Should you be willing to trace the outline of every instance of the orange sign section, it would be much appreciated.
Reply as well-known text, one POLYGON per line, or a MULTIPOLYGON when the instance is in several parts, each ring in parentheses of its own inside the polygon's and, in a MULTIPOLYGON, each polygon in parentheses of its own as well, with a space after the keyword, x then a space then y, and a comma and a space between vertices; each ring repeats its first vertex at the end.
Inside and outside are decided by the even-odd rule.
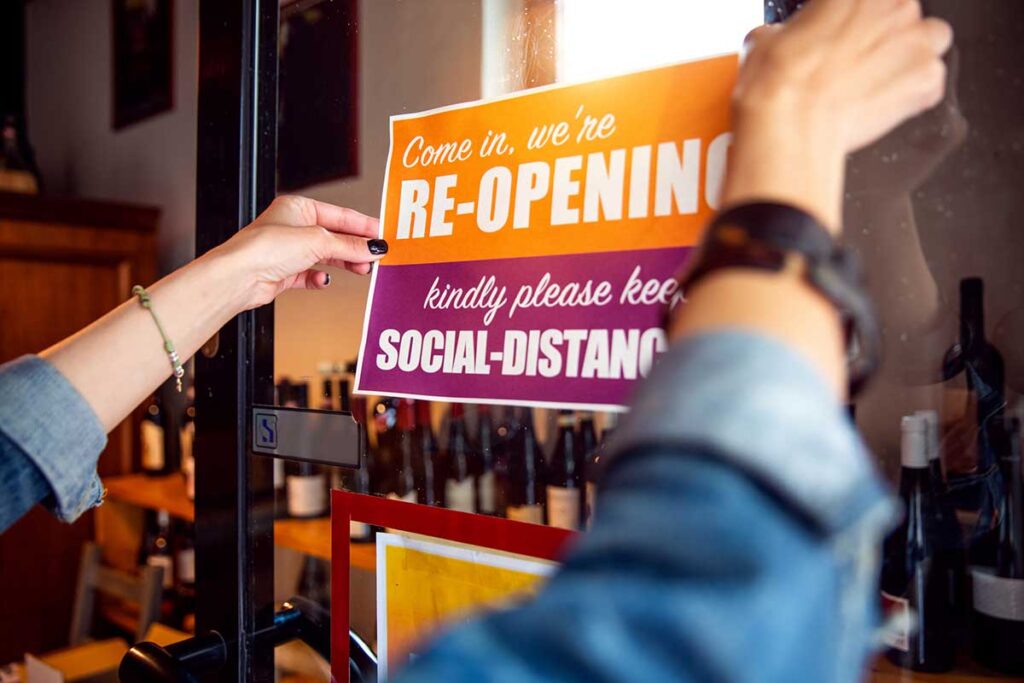
POLYGON ((382 233, 391 246, 385 265, 432 263, 692 246, 716 207, 730 140, 729 101, 739 62, 735 55, 670 66, 589 83, 534 89, 496 100, 458 105, 391 119, 391 144, 382 210, 382 233))

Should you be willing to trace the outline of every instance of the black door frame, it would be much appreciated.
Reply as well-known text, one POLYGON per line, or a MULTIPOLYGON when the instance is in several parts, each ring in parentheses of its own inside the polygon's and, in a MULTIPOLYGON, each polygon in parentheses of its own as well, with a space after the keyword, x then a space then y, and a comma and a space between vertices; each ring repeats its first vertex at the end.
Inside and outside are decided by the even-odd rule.
MULTIPOLYGON (((270 683, 274 676, 273 649, 256 643, 253 635, 273 622, 273 496, 271 460, 251 455, 249 416, 252 403, 273 403, 273 307, 268 306, 239 315, 227 324, 196 361, 196 502, 197 632, 215 630, 224 635, 228 645, 227 665, 207 680, 270 683)), ((278 0, 241 0, 230 2, 200 2, 196 254, 202 254, 231 237, 270 203, 274 196, 276 151, 278 0)))

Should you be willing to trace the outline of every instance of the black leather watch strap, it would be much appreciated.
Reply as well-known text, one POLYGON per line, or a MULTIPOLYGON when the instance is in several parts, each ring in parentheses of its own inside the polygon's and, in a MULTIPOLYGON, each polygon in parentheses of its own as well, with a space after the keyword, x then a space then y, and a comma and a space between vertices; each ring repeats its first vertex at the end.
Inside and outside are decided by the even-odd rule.
POLYGON ((836 244, 829 232, 810 214, 787 204, 761 202, 738 205, 721 213, 707 229, 697 254, 679 281, 684 293, 706 275, 723 268, 747 268, 779 272, 784 268, 794 253, 800 255, 805 265, 803 278, 838 308, 849 324, 849 367, 851 395, 860 391, 879 364, 880 341, 872 304, 862 290, 859 264, 854 254, 836 244))

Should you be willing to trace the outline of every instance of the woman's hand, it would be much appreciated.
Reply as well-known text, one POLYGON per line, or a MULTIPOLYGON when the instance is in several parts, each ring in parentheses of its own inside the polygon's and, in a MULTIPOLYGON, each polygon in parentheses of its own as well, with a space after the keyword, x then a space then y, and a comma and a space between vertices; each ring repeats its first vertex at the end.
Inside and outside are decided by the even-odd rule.
POLYGON ((810 211, 830 227, 838 230, 843 186, 844 156, 874 141, 905 120, 937 104, 943 97, 946 77, 942 56, 952 43, 952 30, 942 19, 922 18, 919 0, 813 0, 785 25, 766 26, 753 31, 734 94, 734 119, 735 143, 723 199, 728 204, 760 198, 791 203, 810 211))
POLYGON ((379 221, 355 211, 304 197, 286 195, 276 198, 264 212, 232 238, 202 258, 230 264, 229 272, 240 273, 240 291, 239 310, 247 310, 270 302, 283 291, 290 288, 321 289, 330 284, 330 275, 313 267, 319 265, 336 266, 357 274, 369 274, 372 263, 380 260, 387 251, 387 242, 377 239, 379 221))

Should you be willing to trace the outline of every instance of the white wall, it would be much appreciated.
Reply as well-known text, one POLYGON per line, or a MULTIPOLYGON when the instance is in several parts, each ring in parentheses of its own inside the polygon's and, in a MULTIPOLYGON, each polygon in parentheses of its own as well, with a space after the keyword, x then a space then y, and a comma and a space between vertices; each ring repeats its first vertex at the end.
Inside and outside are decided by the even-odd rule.
POLYGON ((112 24, 110 0, 33 0, 26 5, 26 54, 27 116, 30 135, 48 193, 149 204, 163 209, 158 238, 160 267, 166 272, 190 259, 194 252, 198 30, 198 0, 175 0, 173 109, 118 131, 112 129, 112 24))
MULTIPOLYGON (((347 206, 375 216, 379 214, 382 185, 388 149, 388 117, 393 114, 423 110, 451 103, 477 99, 481 96, 482 25, 480 0, 364 0, 360 3, 359 50, 360 74, 359 177, 315 186, 302 192, 311 196, 347 206)), ((277 299, 275 328, 275 373, 296 378, 314 375, 318 361, 347 361, 356 358, 370 279, 338 271, 329 289, 319 292, 290 291, 277 299)))

